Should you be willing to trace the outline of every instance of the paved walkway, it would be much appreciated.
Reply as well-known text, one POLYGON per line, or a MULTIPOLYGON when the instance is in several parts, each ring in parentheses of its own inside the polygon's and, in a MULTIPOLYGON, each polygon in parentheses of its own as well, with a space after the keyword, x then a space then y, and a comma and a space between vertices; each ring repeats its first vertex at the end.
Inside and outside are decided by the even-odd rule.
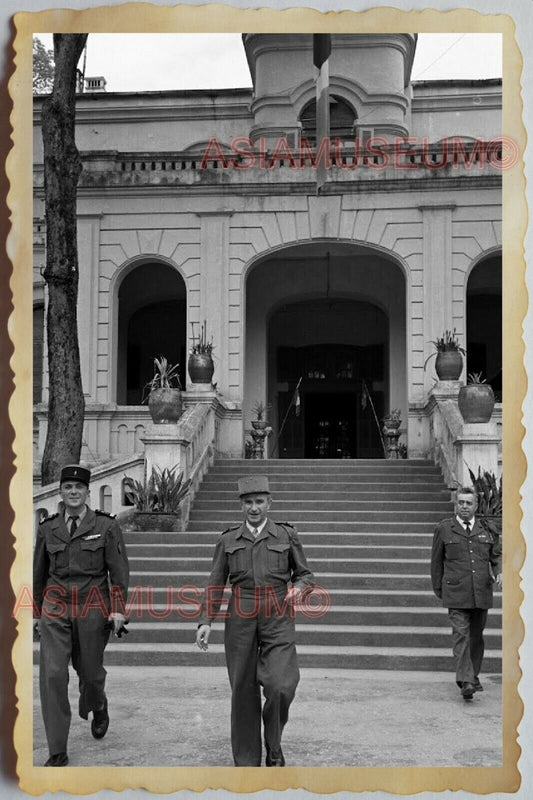
MULTIPOLYGON (((445 673, 330 670, 301 669, 302 676, 284 735, 283 747, 288 765, 311 766, 498 766, 501 762, 501 675, 481 676, 485 690, 468 703, 462 699, 451 674, 445 673)), ((72 673, 70 692, 73 715, 69 741, 70 766, 232 766, 229 732, 229 687, 225 669, 220 667, 116 667, 108 667, 107 692, 110 706, 111 724, 105 739, 96 742, 90 734, 90 724, 77 716, 77 677, 72 673)), ((42 766, 48 755, 39 704, 36 667, 35 674, 34 763, 42 766)))

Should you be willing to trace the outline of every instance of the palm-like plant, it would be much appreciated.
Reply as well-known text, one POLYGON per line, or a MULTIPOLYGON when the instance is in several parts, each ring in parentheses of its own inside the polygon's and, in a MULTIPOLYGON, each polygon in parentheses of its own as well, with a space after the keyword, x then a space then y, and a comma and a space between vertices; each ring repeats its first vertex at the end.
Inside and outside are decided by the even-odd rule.
POLYGON ((162 388, 177 388, 181 389, 181 384, 179 376, 179 364, 173 365, 169 364, 166 356, 154 357, 154 374, 150 381, 145 385, 145 393, 149 394, 151 391, 162 388))
POLYGON ((189 490, 191 480, 183 481, 183 472, 178 472, 178 465, 161 470, 154 464, 149 480, 144 484, 126 475, 123 484, 126 495, 138 511, 143 511, 167 513, 177 513, 181 503, 189 490))
POLYGON ((483 471, 478 466, 478 472, 477 477, 469 467, 470 478, 478 498, 478 504, 477 513, 483 516, 501 516, 502 512, 502 478, 498 481, 493 472, 483 471))

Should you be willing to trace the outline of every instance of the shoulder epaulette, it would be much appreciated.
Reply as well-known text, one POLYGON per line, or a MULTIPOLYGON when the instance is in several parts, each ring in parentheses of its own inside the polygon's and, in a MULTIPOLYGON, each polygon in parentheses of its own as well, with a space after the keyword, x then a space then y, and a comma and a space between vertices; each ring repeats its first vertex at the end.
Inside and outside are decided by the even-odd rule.
POLYGON ((58 517, 59 515, 59 511, 55 513, 47 516, 40 519, 39 524, 42 524, 58 517))
POLYGON ((102 511, 97 509, 96 511, 95 509, 95 514, 99 516, 104 516, 114 520, 116 515, 106 512, 102 511))
POLYGON ((223 535, 231 531, 237 530, 241 527, 240 525, 236 525, 228 528, 223 531, 222 531, 221 535, 223 535))
POLYGON ((284 521, 286 522, 276 522, 276 524, 281 526, 285 528, 289 528, 293 530, 295 530, 295 526, 291 523, 284 521))

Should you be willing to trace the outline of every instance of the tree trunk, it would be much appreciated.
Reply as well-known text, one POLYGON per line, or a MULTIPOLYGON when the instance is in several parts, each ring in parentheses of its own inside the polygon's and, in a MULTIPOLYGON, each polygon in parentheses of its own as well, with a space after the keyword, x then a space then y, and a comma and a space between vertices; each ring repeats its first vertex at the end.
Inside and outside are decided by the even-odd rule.
POLYGON ((78 462, 81 450, 84 416, 84 399, 81 378, 77 322, 78 269, 76 201, 77 184, 82 167, 80 156, 75 144, 75 109, 78 62, 86 42, 87 34, 54 34, 55 73, 52 94, 44 103, 42 114, 42 130, 44 150, 45 215, 46 221, 46 265, 44 277, 48 287, 47 337, 49 371, 49 394, 48 427, 42 465, 42 485, 58 479, 63 464, 78 462))

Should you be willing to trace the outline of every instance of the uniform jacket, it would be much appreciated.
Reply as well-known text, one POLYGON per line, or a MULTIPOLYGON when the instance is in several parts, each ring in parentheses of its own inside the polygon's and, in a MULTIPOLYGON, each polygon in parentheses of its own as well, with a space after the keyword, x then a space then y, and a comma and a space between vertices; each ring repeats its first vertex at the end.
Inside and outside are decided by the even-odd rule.
POLYGON ((442 521, 437 527, 434 534, 431 561, 431 576, 434 593, 443 600, 443 606, 449 608, 472 608, 487 609, 493 606, 493 582, 497 574, 501 573, 501 561, 502 555, 500 537, 492 528, 476 519, 469 535, 454 517, 442 521))
MULTIPOLYGON (((107 514, 88 508, 72 538, 65 523, 63 513, 53 515, 42 521, 38 528, 34 556, 34 604, 40 614, 46 587, 59 587, 54 596, 66 602, 84 602, 93 587, 97 587, 99 593, 94 602, 101 596, 107 605, 110 595, 109 583, 115 596, 119 593, 125 605, 129 575, 129 565, 121 530, 115 519, 107 514)), ((119 600, 115 610, 122 611, 119 600)))
POLYGON ((291 525, 284 523, 276 523, 269 518, 257 540, 244 523, 223 532, 216 545, 211 572, 205 593, 200 624, 210 624, 219 609, 224 588, 228 578, 231 585, 245 591, 253 591, 258 587, 271 587, 275 593, 285 595, 289 582, 298 588, 311 587, 314 582, 313 574, 308 568, 306 558, 296 530, 291 525))

